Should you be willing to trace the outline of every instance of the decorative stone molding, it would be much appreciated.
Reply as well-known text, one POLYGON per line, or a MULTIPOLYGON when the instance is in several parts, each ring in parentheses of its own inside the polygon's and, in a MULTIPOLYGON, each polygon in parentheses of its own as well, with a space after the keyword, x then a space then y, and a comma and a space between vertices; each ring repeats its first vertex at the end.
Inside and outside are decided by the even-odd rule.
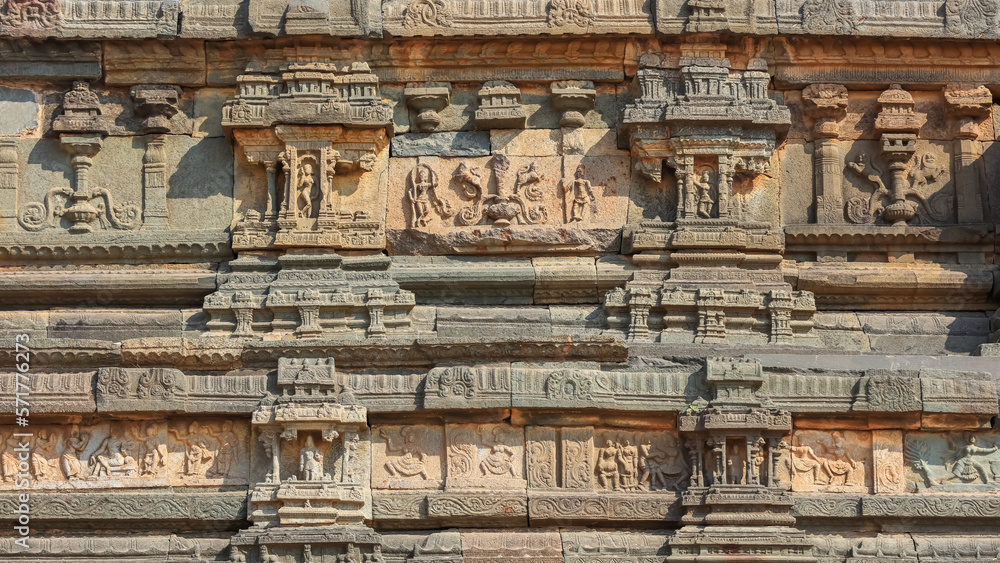
POLYGON ((475 115, 475 124, 477 129, 521 129, 525 128, 526 113, 521 104, 521 94, 519 89, 511 83, 501 80, 493 80, 485 83, 478 93, 478 104, 475 115))
POLYGON ((430 132, 435 130, 440 123, 442 118, 437 114, 450 104, 451 87, 450 83, 427 83, 422 85, 408 84, 404 91, 404 99, 407 105, 417 112, 414 122, 415 128, 418 132, 430 132))
POLYGON ((583 81, 563 81, 551 83, 551 94, 552 106, 556 109, 563 112, 560 121, 562 127, 578 128, 583 126, 585 122, 585 114, 594 108, 596 95, 593 82, 583 81))

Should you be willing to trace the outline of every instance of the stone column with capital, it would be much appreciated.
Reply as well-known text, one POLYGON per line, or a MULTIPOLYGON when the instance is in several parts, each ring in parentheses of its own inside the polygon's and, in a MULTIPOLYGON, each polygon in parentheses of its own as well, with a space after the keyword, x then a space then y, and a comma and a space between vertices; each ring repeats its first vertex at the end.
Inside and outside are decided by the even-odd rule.
POLYGON ((814 182, 816 209, 816 222, 821 224, 844 223, 844 204, 842 192, 843 166, 838 145, 840 121, 845 118, 848 101, 848 93, 845 86, 837 84, 812 84, 803 90, 803 98, 807 116, 814 120, 814 182))

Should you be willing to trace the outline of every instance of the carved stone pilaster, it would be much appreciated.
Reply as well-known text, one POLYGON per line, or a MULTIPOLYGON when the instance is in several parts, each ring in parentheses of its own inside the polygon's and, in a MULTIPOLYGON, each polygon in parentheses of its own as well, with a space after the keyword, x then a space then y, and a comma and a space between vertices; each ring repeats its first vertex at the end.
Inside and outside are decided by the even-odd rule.
POLYGON ((844 204, 842 192, 843 173, 842 158, 838 149, 839 122, 845 118, 848 101, 848 93, 846 87, 836 84, 813 84, 803 90, 803 97, 806 115, 814 120, 814 182, 817 222, 841 224, 844 219, 844 204))
POLYGON ((180 88, 173 86, 142 85, 131 88, 131 95, 135 105, 135 113, 144 119, 139 133, 147 135, 146 150, 143 159, 143 227, 148 230, 163 230, 168 228, 166 201, 167 182, 166 175, 166 134, 170 132, 170 119, 178 113, 178 103, 181 92, 180 88))
POLYGON ((17 195, 20 183, 18 164, 18 139, 14 137, 2 137, 0 141, 0 221, 4 230, 9 230, 16 216, 17 202, 17 195))
POLYGON ((979 130, 983 122, 990 114, 992 103, 992 93, 984 85, 948 84, 944 90, 946 113, 952 121, 952 128, 954 136, 953 173, 956 196, 957 219, 959 223, 977 223, 985 220, 981 179, 983 177, 980 159, 982 155, 982 145, 978 140, 979 130))

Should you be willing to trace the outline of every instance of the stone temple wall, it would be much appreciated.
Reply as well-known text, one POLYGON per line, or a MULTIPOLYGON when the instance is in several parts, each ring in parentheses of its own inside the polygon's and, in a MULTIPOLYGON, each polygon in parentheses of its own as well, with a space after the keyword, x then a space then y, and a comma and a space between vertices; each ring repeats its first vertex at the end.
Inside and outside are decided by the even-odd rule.
POLYGON ((977 562, 1000 558, 1000 312, 1000 124, 1000 13, 997 0, 1 0, 0 22, 0 560, 14 562, 472 563, 977 562))

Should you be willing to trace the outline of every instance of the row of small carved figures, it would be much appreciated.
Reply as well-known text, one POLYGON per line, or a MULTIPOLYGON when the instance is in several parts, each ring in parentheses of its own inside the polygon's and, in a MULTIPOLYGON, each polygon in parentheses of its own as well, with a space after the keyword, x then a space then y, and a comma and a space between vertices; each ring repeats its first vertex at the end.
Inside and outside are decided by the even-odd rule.
POLYGON ((37 481, 71 481, 122 478, 137 478, 141 479, 165 477, 170 473, 179 472, 177 476, 196 479, 232 477, 238 465, 241 439, 234 430, 233 421, 222 421, 217 429, 212 426, 192 422, 187 429, 167 428, 166 432, 174 436, 175 447, 171 448, 163 437, 160 426, 153 424, 143 427, 138 424, 129 426, 130 437, 117 437, 101 427, 82 429, 74 426, 65 438, 59 433, 42 427, 29 438, 16 436, 17 430, 10 433, 0 431, 0 470, 5 484, 29 477, 37 481), (170 454, 179 450, 183 459, 181 467, 173 467, 170 454), (102 434, 108 434, 95 445, 95 438, 102 434), (27 452, 27 460, 21 457, 21 452, 27 452))

